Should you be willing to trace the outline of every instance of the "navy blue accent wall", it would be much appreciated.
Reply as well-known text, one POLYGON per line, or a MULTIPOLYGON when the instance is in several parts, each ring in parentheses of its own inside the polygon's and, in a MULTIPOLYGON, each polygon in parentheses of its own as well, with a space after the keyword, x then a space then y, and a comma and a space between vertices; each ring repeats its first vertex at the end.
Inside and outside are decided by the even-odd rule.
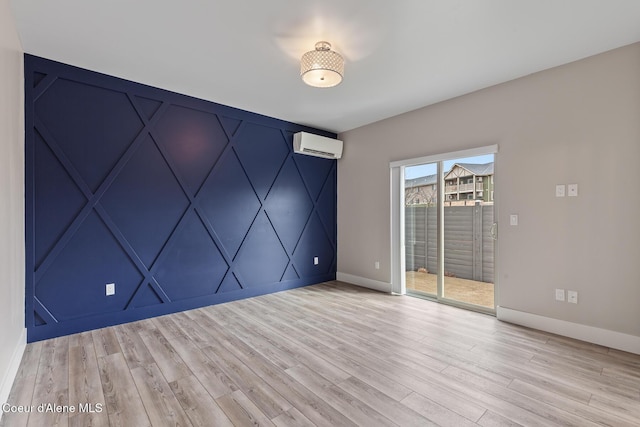
POLYGON ((28 342, 335 279, 336 265, 336 162, 292 153, 292 134, 302 130, 331 137, 336 135, 43 59, 25 54, 26 162, 26 311, 28 342), (115 283, 116 295, 105 296, 105 284, 115 283))

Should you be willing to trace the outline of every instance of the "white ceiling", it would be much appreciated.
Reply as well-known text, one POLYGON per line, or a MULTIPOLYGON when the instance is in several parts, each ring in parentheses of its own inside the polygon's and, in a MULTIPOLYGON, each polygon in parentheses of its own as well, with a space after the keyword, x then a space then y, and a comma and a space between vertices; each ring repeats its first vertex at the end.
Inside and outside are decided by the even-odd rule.
POLYGON ((339 132, 598 53, 640 41, 640 0, 102 0, 11 0, 24 50, 28 53, 293 122, 339 132), (299 58, 319 40, 328 40, 346 59, 344 83, 329 89, 310 88, 299 79, 299 58))

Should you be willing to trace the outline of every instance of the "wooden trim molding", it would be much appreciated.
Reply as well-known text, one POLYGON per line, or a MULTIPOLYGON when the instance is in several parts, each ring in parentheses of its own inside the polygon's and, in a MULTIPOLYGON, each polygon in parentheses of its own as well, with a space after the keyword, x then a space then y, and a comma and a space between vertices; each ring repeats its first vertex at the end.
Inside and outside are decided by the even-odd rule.
POLYGON ((345 273, 337 272, 336 276, 336 280, 367 288, 378 291, 388 293, 392 293, 392 287, 391 283, 384 282, 345 273))
POLYGON ((633 353, 640 354, 640 337, 586 325, 551 318, 498 306, 496 315, 499 320, 548 332, 604 346, 615 349, 633 353))

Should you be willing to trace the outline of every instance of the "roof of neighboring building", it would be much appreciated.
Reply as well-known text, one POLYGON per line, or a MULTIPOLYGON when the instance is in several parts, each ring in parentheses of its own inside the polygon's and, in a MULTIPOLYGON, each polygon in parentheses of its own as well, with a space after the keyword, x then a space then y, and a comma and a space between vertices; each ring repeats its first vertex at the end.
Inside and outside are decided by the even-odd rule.
POLYGON ((475 175, 479 175, 483 176, 490 175, 494 173, 494 161, 489 163, 481 164, 461 163, 457 163, 453 165, 452 169, 457 165, 463 168, 468 170, 470 172, 475 175))
POLYGON ((437 174, 432 174, 434 175, 429 175, 412 179, 405 180, 405 188, 408 188, 428 185, 437 184, 437 174))

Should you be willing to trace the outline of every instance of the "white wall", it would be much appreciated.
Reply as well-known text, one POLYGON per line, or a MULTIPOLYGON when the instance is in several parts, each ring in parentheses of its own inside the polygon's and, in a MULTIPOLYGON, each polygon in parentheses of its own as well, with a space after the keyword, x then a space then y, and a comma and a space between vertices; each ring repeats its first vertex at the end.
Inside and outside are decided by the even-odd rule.
POLYGON ((6 402, 26 341, 26 332, 24 322, 24 278, 25 258, 24 235, 24 140, 23 53, 8 0, 0 0, 0 202, 0 336, 0 404, 6 402))
POLYGON ((338 135, 345 143, 344 155, 338 166, 338 277, 356 278, 363 282, 390 282, 390 239, 389 162, 494 144, 500 145, 496 161, 496 190, 499 230, 497 277, 499 289, 498 304, 505 309, 590 327, 596 330, 614 331, 632 339, 640 337, 640 190, 640 44, 634 44, 372 124, 338 135), (579 198, 555 198, 555 184, 579 183, 579 198), (559 303, 554 298, 555 287, 579 291, 579 304, 559 303), (520 225, 511 228, 508 219, 511 213, 518 213, 520 225), (382 262, 380 270, 373 269, 375 260, 382 262))

